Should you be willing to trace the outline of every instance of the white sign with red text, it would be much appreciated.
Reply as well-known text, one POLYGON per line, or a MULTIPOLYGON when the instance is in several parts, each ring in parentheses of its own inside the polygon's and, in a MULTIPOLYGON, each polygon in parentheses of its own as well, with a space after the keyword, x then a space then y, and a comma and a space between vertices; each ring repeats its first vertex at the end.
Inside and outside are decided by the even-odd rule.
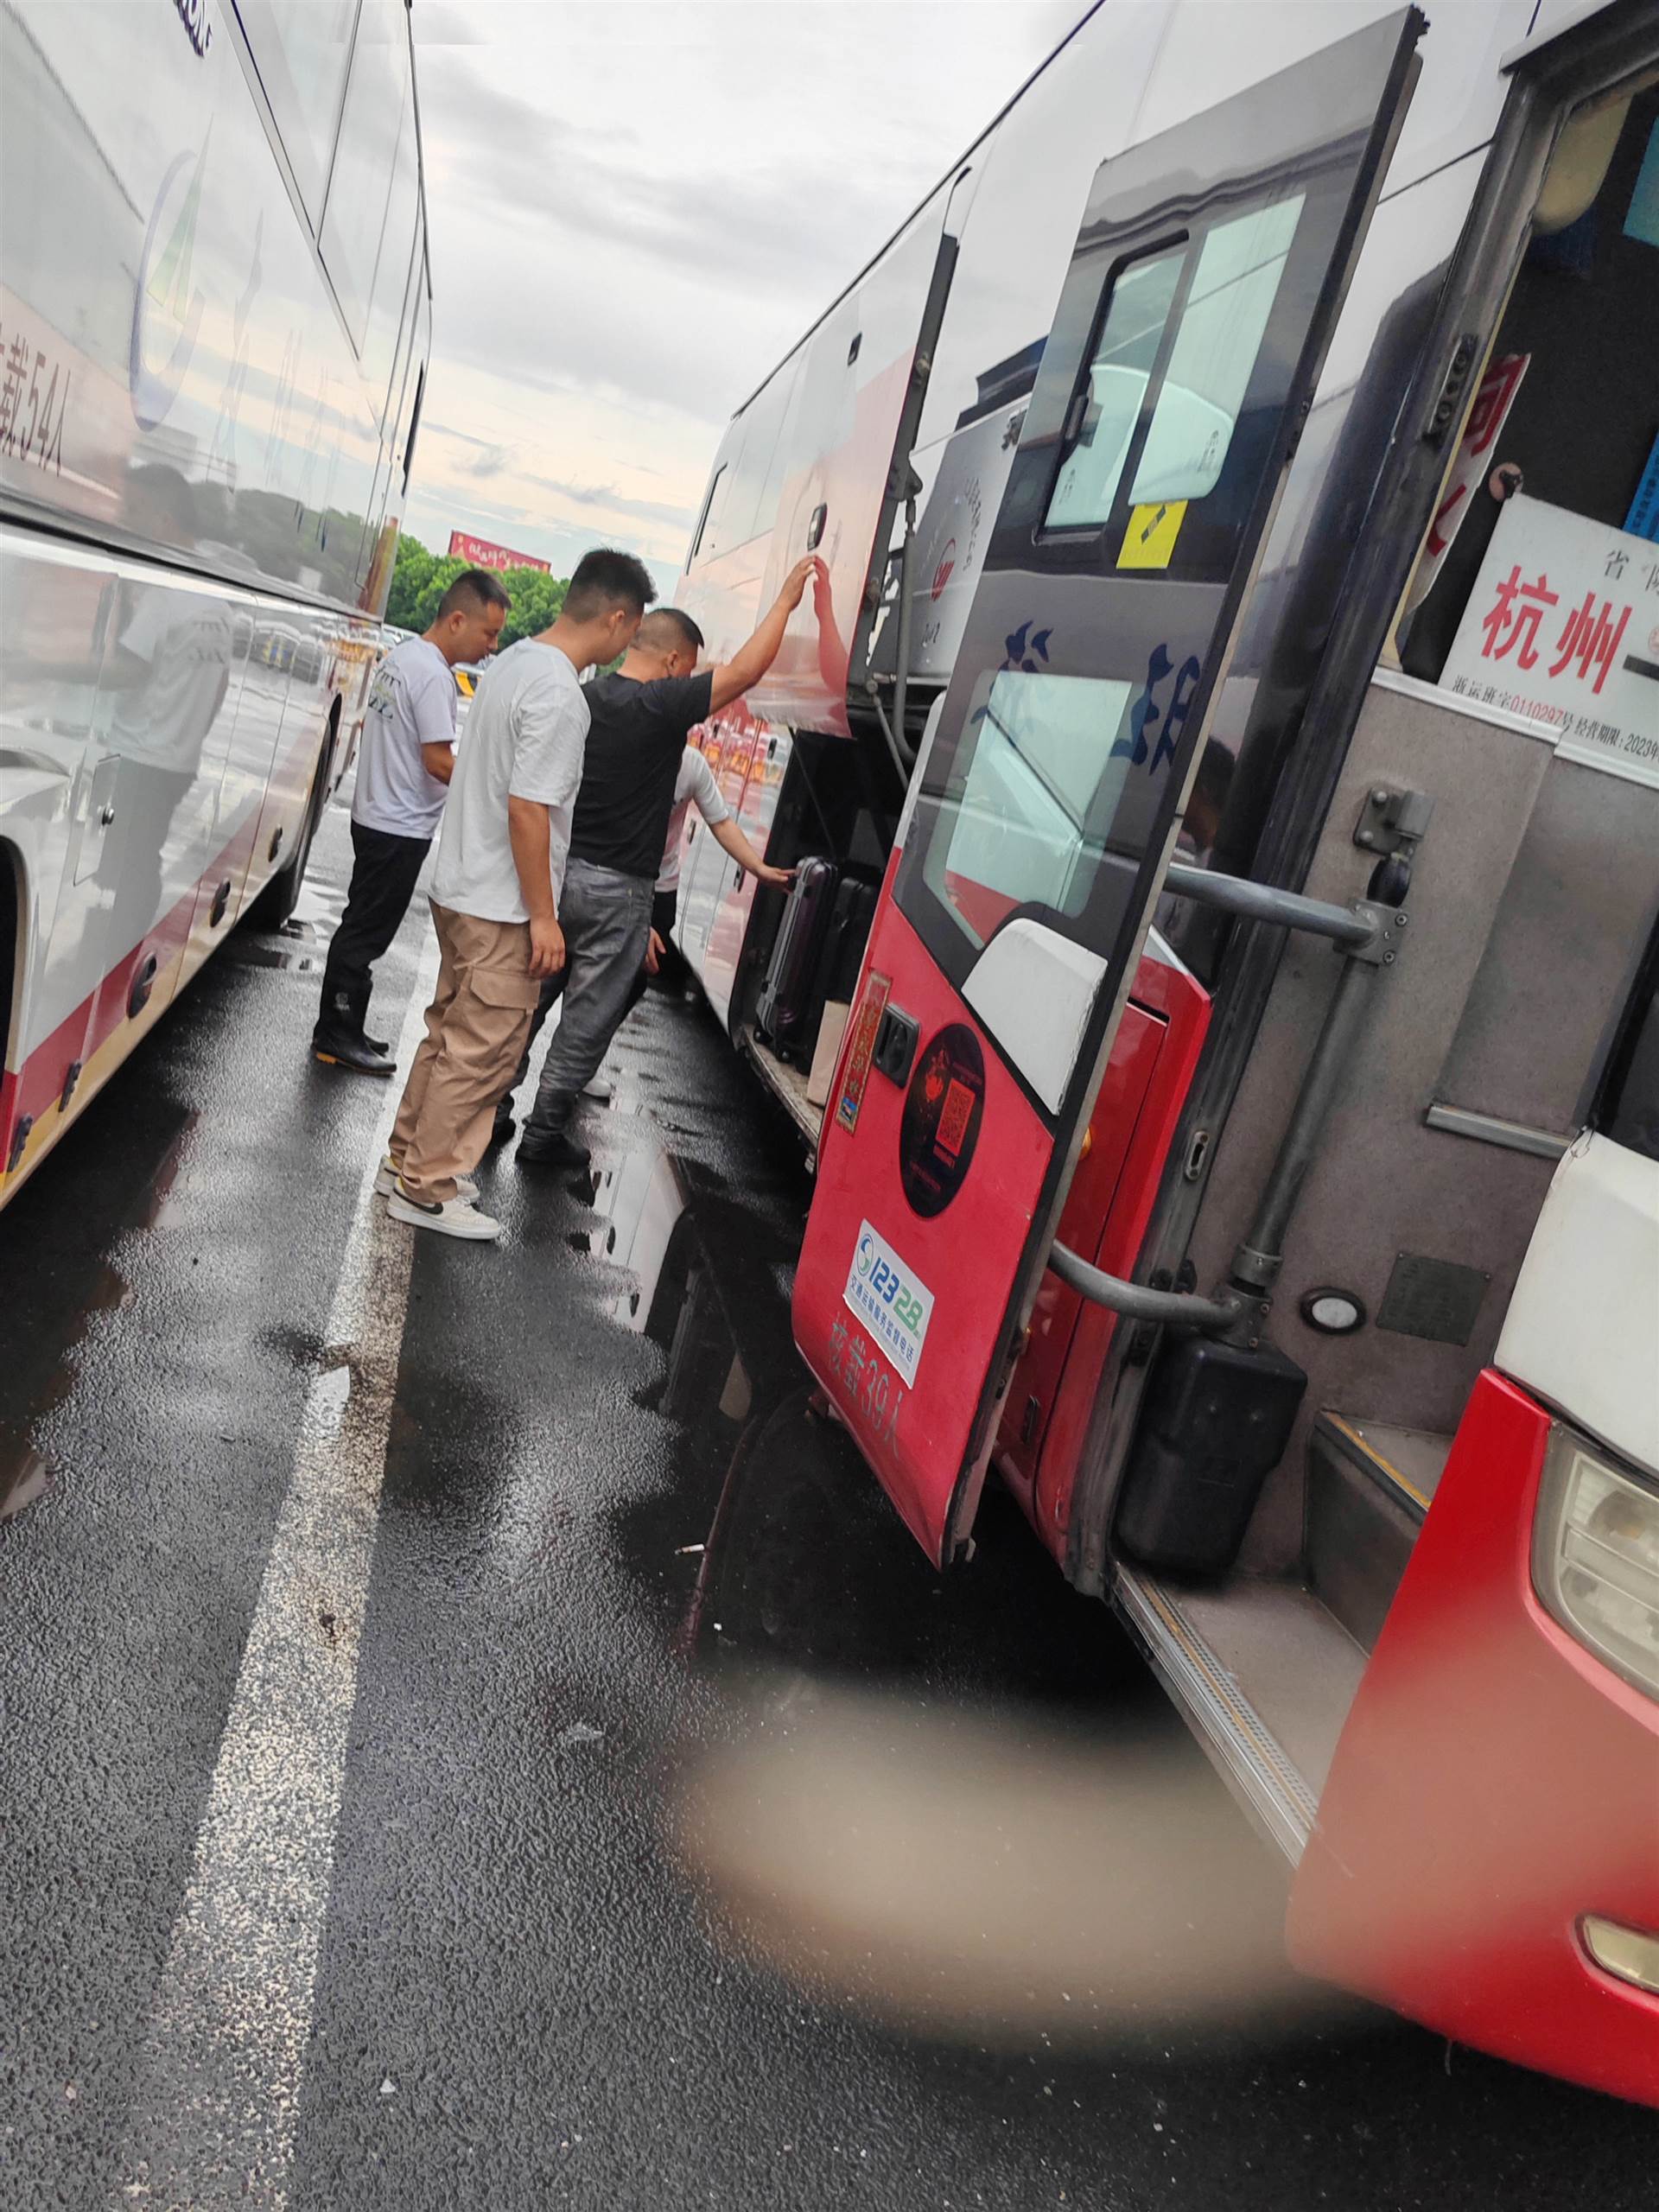
POLYGON ((1504 457, 1497 442, 1530 359, 1529 354, 1506 354, 1491 360, 1483 377, 1430 530, 1409 596, 1408 611, 1420 604, 1437 580, 1446 556, 1472 505, 1483 494, 1493 469, 1504 457))
POLYGON ((1560 755, 1659 787, 1659 544, 1519 494, 1503 508, 1440 681, 1442 689, 1547 724, 1556 731, 1560 755))

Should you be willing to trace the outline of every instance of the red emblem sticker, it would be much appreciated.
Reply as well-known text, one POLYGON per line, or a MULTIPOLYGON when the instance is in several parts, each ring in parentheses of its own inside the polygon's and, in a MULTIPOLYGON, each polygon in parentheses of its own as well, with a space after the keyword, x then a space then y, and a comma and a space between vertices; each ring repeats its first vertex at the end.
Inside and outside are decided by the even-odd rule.
POLYGON ((871 1065, 876 1036, 891 989, 891 979, 873 970, 868 975, 854 1025, 836 1112, 836 1122, 849 1133, 855 1129, 871 1065))

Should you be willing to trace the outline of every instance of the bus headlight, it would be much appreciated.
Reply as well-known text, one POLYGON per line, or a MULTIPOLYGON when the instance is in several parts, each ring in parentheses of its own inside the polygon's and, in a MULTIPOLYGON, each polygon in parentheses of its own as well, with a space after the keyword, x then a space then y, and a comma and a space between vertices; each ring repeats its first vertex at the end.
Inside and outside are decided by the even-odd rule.
POLYGON ((1659 1697, 1659 1488, 1621 1467, 1563 1425, 1552 1428, 1534 1537, 1533 1578, 1541 1600, 1557 1621, 1620 1675, 1651 1695, 1659 1697))

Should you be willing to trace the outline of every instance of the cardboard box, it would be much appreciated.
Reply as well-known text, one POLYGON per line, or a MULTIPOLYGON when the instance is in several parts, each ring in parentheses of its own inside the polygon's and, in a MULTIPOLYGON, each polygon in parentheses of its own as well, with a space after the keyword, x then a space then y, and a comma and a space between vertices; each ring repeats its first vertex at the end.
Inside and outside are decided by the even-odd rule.
POLYGON ((849 1004, 831 1001, 825 1005, 809 1077, 806 1095, 808 1104, 822 1107, 827 1103, 834 1069, 850 1013, 849 1004))

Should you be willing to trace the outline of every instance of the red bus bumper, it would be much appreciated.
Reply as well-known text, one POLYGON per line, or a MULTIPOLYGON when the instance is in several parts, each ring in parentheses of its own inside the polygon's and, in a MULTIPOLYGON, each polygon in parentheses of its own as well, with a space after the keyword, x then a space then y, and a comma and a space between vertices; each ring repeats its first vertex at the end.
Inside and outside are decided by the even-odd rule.
POLYGON ((1630 1685, 1575 1642, 1539 1605, 1529 1571, 1533 1523, 1551 1418, 1529 1397, 1490 1370, 1477 1382, 1437 1494, 1346 1724, 1291 1899, 1287 1936, 1298 1967, 1368 1994, 1453 2038, 1529 2066, 1638 2101, 1659 2104, 1659 1997, 1598 1967, 1586 1948, 1581 1924, 1590 1914, 1659 1938, 1659 1703, 1630 1685))

